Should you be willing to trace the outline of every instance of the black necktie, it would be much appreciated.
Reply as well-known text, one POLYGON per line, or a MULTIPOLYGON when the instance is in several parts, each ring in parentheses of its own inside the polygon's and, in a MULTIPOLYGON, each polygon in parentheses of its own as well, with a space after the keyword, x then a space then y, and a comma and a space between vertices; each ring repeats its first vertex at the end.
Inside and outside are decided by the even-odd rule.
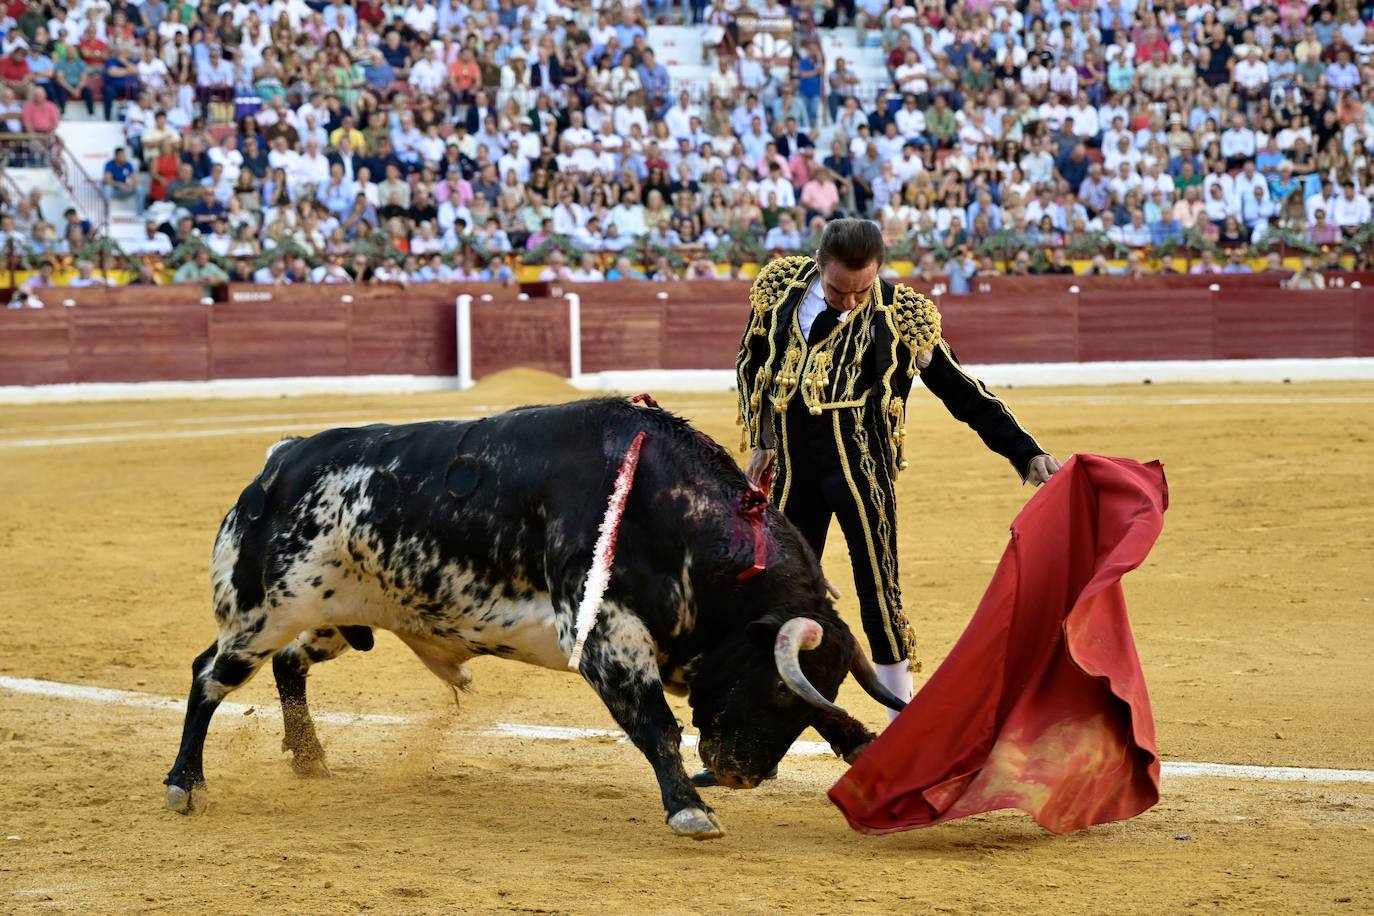
POLYGON ((809 348, 815 346, 829 335, 841 322, 844 313, 828 306, 815 318, 807 337, 807 344, 809 348))

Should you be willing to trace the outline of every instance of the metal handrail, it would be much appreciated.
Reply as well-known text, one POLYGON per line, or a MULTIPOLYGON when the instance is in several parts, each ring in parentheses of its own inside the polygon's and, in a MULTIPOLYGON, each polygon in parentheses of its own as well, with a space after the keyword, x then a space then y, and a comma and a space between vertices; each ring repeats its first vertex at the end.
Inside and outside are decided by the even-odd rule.
POLYGON ((0 188, 14 199, 16 204, 24 195, 23 191, 5 169, 3 161, 0 161, 0 188))
POLYGON ((78 213, 96 227, 101 236, 108 236, 109 222, 109 204, 99 183, 87 173, 77 157, 71 153, 57 134, 48 134, 49 163, 57 177, 72 198, 78 213))

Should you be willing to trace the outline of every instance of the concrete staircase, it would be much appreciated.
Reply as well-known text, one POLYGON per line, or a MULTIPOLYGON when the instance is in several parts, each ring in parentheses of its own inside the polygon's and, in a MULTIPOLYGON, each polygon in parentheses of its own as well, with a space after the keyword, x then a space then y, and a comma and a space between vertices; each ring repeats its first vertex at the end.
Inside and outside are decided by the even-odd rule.
MULTIPOLYGON (((99 183, 106 163, 112 158, 115 149, 125 145, 122 122, 98 120, 64 120, 58 130, 59 136, 87 174, 99 183)), ((116 241, 132 240, 143 236, 142 224, 132 200, 117 200, 110 203, 110 215, 109 236, 116 241)))
MULTIPOLYGON (((706 97, 709 77, 716 67, 713 55, 708 54, 702 43, 702 28, 698 26, 651 26, 648 39, 659 60, 668 68, 672 81, 674 98, 679 90, 686 88, 695 100, 706 97)), ((834 61, 843 56, 848 67, 861 78, 860 96, 868 103, 885 91, 890 81, 887 74, 884 54, 880 46, 861 46, 853 28, 820 30, 822 49, 827 65, 833 67, 834 61)), ((830 130, 828 125, 823 127, 817 140, 824 148, 828 147, 830 130)))

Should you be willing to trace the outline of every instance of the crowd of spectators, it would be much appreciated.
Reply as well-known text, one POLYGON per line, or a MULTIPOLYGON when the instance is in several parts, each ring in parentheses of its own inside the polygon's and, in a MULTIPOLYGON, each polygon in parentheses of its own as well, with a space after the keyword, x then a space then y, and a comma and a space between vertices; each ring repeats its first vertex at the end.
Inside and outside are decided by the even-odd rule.
MULTIPOLYGON (((1312 253, 1368 238, 1374 182, 1374 4, 1360 2, 1119 0, 821 0, 813 7, 768 0, 650 0, 642 8, 592 0, 327 0, 229 0, 221 2, 10 0, 0 27, 0 123, 12 132, 47 133, 73 105, 121 121, 126 141, 97 177, 106 196, 148 216, 145 238, 122 245, 131 254, 161 258, 188 282, 216 272, 268 283, 509 279, 519 263, 541 263, 551 279, 716 276, 711 261, 807 249, 823 221, 840 214, 876 219, 893 249, 962 292, 977 271, 1071 272, 1066 256, 1156 263, 1174 250, 1206 253, 1187 269, 1241 269, 1243 247, 1274 239, 1312 253), (700 22, 711 75, 697 84, 676 86, 652 47, 654 23, 700 22), (883 48, 887 78, 866 83, 843 57, 823 53, 825 29, 852 29, 859 46, 883 48)), ((34 201, 14 201, 0 236, 22 239, 36 257, 78 254, 91 228, 72 213, 61 226, 47 225, 34 201)))

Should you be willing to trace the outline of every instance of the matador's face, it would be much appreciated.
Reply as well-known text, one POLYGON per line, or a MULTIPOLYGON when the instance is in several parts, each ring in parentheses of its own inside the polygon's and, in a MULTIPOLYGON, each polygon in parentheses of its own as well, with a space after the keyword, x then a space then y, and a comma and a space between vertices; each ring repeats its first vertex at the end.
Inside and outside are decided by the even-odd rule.
POLYGON ((836 259, 823 264, 820 269, 820 280, 824 297, 828 305, 836 310, 847 312, 856 308, 866 301, 879 270, 880 264, 876 261, 858 270, 850 269, 836 259))

